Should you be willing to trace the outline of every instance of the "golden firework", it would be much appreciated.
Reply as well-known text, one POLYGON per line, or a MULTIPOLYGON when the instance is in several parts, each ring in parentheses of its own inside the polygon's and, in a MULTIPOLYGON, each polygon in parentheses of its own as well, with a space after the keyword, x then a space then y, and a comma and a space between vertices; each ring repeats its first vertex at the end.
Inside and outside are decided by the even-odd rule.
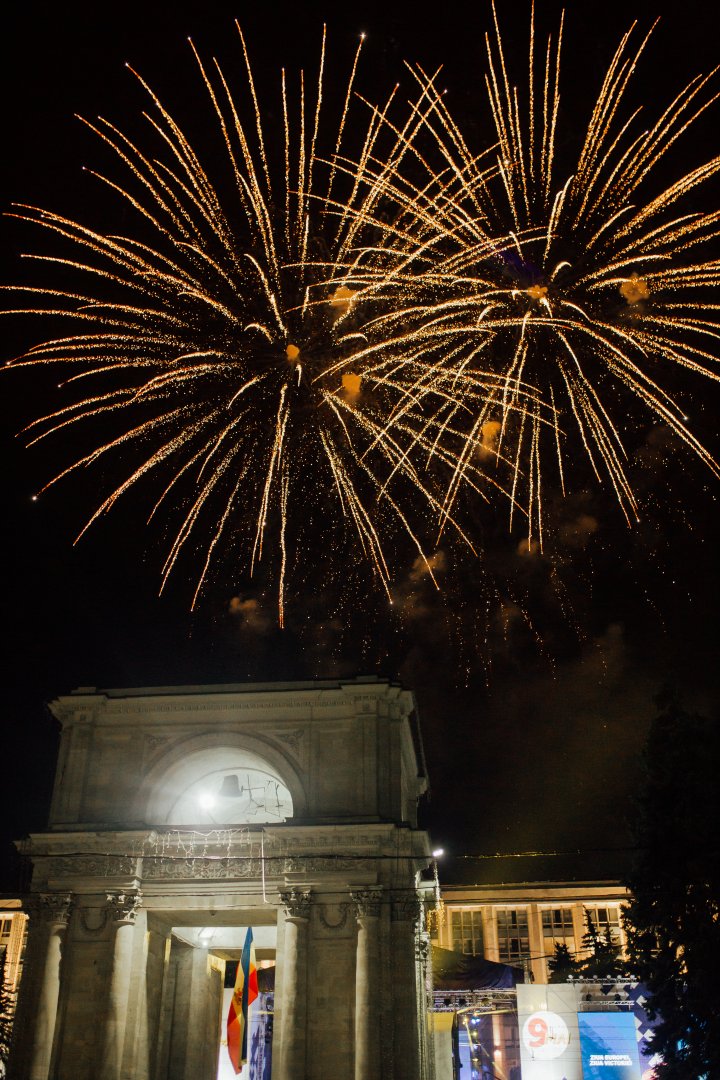
POLYGON ((520 505, 528 518, 529 540, 543 542, 543 490, 548 481, 562 489, 578 467, 577 441, 597 480, 609 482, 628 521, 637 518, 638 506, 628 470, 628 431, 642 431, 638 403, 653 424, 665 424, 718 476, 718 462, 691 431, 683 406, 663 384, 677 367, 717 381, 718 306, 714 293, 720 283, 720 263, 709 246, 720 236, 720 212, 685 205, 720 169, 717 154, 667 186, 653 184, 665 155, 719 96, 708 75, 694 77, 653 121, 628 105, 629 88, 651 34, 636 41, 635 26, 623 36, 607 70, 574 161, 567 162, 568 134, 559 132, 563 25, 541 45, 532 8, 526 86, 514 83, 494 6, 494 34, 488 35, 486 84, 495 146, 478 155, 472 153, 434 75, 413 67, 420 91, 413 108, 421 132, 408 147, 416 176, 419 159, 427 171, 424 183, 411 182, 401 168, 387 178, 388 195, 402 208, 397 229, 386 236, 391 271, 381 288, 388 289, 395 273, 400 284, 392 307, 378 316, 367 355, 384 355, 389 370, 405 355, 458 377, 447 405, 448 426, 440 441, 455 463, 444 501, 445 512, 452 512, 478 454, 487 457, 487 423, 499 424, 495 446, 498 475, 507 468, 512 517, 520 505), (475 394, 482 368, 485 395, 475 394))
MULTIPOLYGON (((421 455, 448 466, 452 454, 441 446, 446 422, 441 409, 427 415, 429 378, 436 405, 450 394, 448 379, 420 356, 390 370, 381 355, 354 359, 351 354, 367 342, 363 321, 386 300, 387 261, 375 238, 398 227, 381 222, 379 203, 412 135, 407 125, 387 141, 389 100, 383 109, 362 109, 351 143, 362 150, 351 173, 346 166, 345 146, 362 41, 357 48, 335 123, 325 123, 326 40, 324 32, 317 78, 309 85, 302 70, 294 84, 283 70, 280 82, 281 140, 267 138, 246 41, 237 25, 244 77, 243 93, 236 93, 218 62, 207 65, 192 47, 218 132, 226 173, 216 178, 218 158, 206 165, 185 131, 142 77, 133 71, 150 100, 151 150, 105 119, 85 123, 113 152, 121 177, 95 175, 123 201, 138 226, 132 235, 107 235, 51 211, 18 205, 15 216, 39 226, 74 249, 61 256, 31 256, 63 274, 62 285, 24 289, 33 299, 20 312, 51 317, 62 328, 17 359, 13 366, 60 365, 70 369, 65 384, 76 396, 27 428, 32 443, 70 428, 98 441, 46 484, 43 491, 75 471, 111 461, 110 475, 124 469, 82 530, 108 511, 122 495, 151 478, 160 492, 150 515, 175 523, 163 571, 163 586, 184 551, 200 563, 193 605, 215 561, 228 562, 230 550, 251 574, 261 559, 273 559, 281 625, 288 568, 310 556, 323 530, 348 526, 390 598, 388 539, 400 531, 423 561, 425 522, 441 512, 442 489, 421 455)), ((467 473, 479 491, 484 483, 478 466, 467 473)))

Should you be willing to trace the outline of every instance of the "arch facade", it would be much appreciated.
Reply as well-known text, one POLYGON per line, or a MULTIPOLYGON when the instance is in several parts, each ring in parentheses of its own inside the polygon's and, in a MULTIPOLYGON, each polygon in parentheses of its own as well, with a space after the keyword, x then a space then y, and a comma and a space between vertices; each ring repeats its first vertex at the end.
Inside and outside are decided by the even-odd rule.
POLYGON ((270 987, 263 1001, 273 1014, 272 1080, 423 1080, 431 1075, 424 1024, 426 944, 417 878, 430 861, 428 837, 417 828, 416 803, 425 786, 413 723, 413 696, 395 684, 372 678, 338 682, 78 691, 52 704, 63 730, 49 827, 26 843, 33 864, 28 947, 9 1076, 19 1080, 218 1080, 222 1075, 221 1027, 226 976, 250 927, 270 987))

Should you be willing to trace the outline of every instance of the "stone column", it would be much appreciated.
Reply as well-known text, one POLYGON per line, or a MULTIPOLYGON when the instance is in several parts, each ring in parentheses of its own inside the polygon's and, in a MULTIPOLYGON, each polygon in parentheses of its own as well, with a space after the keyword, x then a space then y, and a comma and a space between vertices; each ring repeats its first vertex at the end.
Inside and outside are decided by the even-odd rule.
POLYGON ((109 991, 107 1004, 101 1063, 98 1073, 105 1080, 120 1080, 121 1074, 127 1012, 130 988, 135 921, 141 901, 141 892, 108 893, 106 908, 113 927, 114 937, 109 991))
POLYGON ((391 909, 391 943, 393 980, 394 1080, 416 1080, 420 1075, 420 1050, 418 1036, 418 1013, 417 980, 415 945, 416 928, 420 915, 420 903, 415 890, 397 894, 393 897, 391 909))
POLYGON ((416 956, 417 1013, 417 1034, 420 1062, 419 1076, 424 1079, 435 1077, 435 1064, 433 1031, 428 1022, 428 1017, 432 1004, 432 965, 431 942, 427 931, 419 929, 415 936, 416 956))
POLYGON ((285 910, 282 987, 282 1009, 280 1019, 280 1045, 279 1070, 273 1069, 273 1080, 302 1080, 305 1074, 306 1022, 306 972, 307 930, 310 914, 311 892, 293 888, 278 895, 285 910))
POLYGON ((31 1021, 34 1032, 30 1061, 29 1080, 47 1080, 50 1068, 56 1025, 60 984, 60 973, 63 941, 73 905, 72 893, 61 894, 49 893, 36 896, 30 905, 31 933, 33 920, 45 925, 47 934, 43 967, 40 981, 36 1015, 31 1021))
POLYGON ((352 892, 351 897, 355 906, 358 929, 356 960, 355 1001, 355 1080, 379 1080, 380 1048, 377 1011, 377 982, 379 975, 379 921, 382 890, 375 887, 352 892))

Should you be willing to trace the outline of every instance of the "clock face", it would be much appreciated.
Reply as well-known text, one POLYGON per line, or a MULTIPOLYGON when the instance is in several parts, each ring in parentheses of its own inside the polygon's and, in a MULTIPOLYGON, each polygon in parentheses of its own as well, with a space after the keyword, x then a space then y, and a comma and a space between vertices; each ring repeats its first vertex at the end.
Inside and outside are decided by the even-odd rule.
POLYGON ((168 824, 181 825, 205 824, 210 825, 224 825, 281 822, 292 816, 292 800, 289 790, 278 777, 262 768, 240 766, 219 770, 207 774, 192 784, 174 805, 168 818, 168 824))

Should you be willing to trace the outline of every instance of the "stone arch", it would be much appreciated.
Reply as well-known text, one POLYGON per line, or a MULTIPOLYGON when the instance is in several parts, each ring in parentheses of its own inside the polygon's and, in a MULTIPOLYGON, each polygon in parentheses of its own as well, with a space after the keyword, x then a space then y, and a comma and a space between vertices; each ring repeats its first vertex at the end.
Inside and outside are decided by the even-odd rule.
POLYGON ((261 767, 276 775, 289 790, 292 800, 292 818, 304 817, 307 804, 307 794, 300 772, 281 749, 262 738, 239 731, 231 732, 225 730, 192 735, 177 741, 154 762, 143 779, 136 797, 133 818, 153 827, 164 826, 172 809, 188 788, 205 774, 244 760, 253 768, 261 767))

